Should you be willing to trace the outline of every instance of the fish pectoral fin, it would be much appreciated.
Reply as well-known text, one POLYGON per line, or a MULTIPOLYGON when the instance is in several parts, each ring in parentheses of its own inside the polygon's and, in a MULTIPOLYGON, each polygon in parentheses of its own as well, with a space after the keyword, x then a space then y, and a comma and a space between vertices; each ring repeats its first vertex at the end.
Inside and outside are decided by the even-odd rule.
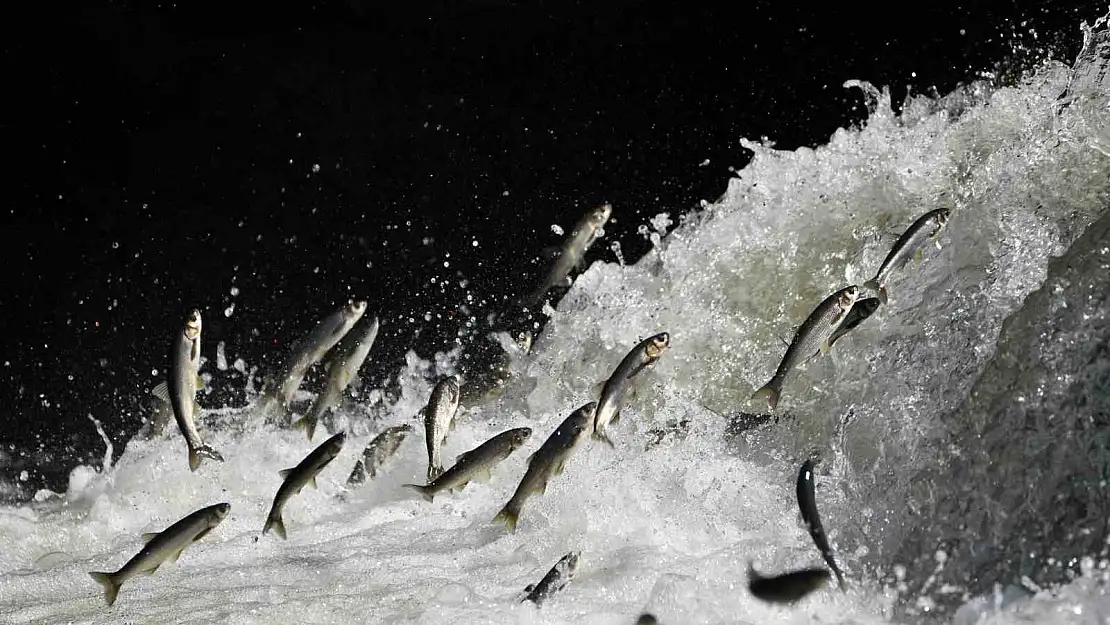
POLYGON ((317 485, 316 475, 313 475, 309 482, 313 487, 313 488, 318 490, 318 483, 317 485))
POLYGON ((611 425, 618 425, 620 421, 621 414, 621 410, 617 410, 612 417, 610 421, 611 425))
POLYGON ((285 478, 293 471, 293 467, 288 469, 284 469, 279 471, 278 473, 280 477, 284 479, 285 478))
POLYGON ((203 538, 213 530, 212 526, 203 530, 196 535, 192 540, 192 542, 197 542, 203 538))
POLYGON ((140 538, 145 542, 149 542, 158 536, 160 534, 157 532, 153 532, 149 533, 143 533, 140 538))
POLYGON ((199 415, 202 409, 201 406, 198 401, 194 400, 193 405, 194 411, 194 415, 199 415))
POLYGON ((205 381, 202 376, 198 374, 195 381, 197 389, 201 389, 205 388, 205 381))
POLYGON ((479 482, 489 482, 492 478, 492 473, 489 468, 485 468, 476 472, 472 479, 479 482))
POLYGON ((457 419, 453 419, 449 422, 448 427, 448 431, 454 431, 456 426, 457 419))
POLYGON ((915 264, 920 264, 922 262, 923 254, 923 249, 918 249, 915 253, 913 257, 915 262, 915 264))
POLYGON ((830 349, 830 343, 828 337, 820 344, 820 354, 827 354, 830 349))
POLYGON ((182 547, 182 548, 170 554, 166 561, 170 563, 175 563, 183 552, 186 547, 182 547))
MULTIPOLYGON (((557 476, 563 474, 565 467, 565 461, 558 461, 553 467, 553 474, 557 476)), ((546 487, 546 481, 545 484, 546 487)))
POLYGON ((153 575, 164 561, 158 563, 147 569, 140 571, 143 574, 148 576, 153 575))
POLYGON ((169 391, 167 382, 163 381, 151 389, 151 393, 156 397, 166 403, 170 403, 169 391))

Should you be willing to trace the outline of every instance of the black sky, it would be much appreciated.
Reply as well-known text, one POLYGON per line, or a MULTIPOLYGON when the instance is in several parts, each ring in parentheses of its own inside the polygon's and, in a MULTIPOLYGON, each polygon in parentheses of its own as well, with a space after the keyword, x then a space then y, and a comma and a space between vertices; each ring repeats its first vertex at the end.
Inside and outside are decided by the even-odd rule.
MULTIPOLYGON (((139 403, 165 365, 167 339, 189 307, 200 307, 205 317, 205 356, 214 360, 217 341, 251 364, 270 365, 284 346, 350 295, 365 296, 384 327, 366 371, 379 378, 395 371, 410 347, 426 357, 449 346, 469 316, 483 332, 485 316, 533 285, 540 249, 559 243, 550 224, 569 226, 590 204, 613 202, 614 221, 590 258, 615 260, 608 246, 616 239, 628 260, 648 249, 636 228, 661 211, 676 214, 724 192, 731 170, 747 162, 739 139, 767 136, 786 148, 823 143, 836 128, 860 120, 858 93, 839 86, 851 77, 891 86, 898 101, 907 90, 942 93, 989 70, 1019 70, 1048 53, 1069 60, 1079 44, 1078 23, 1100 14, 1097 2, 883 5, 759 2, 691 5, 625 0, 604 3, 486 1, 417 3, 333 2, 285 9, 208 4, 88 3, 82 8, 28 7, 39 14, 6 23, 2 45, 7 86, 0 131, 9 156, 3 254, 7 274, 0 296, 4 325, 0 374, 0 439, 16 457, 0 477, 28 465, 33 483, 63 475, 76 459, 100 452, 86 413, 101 419, 119 443, 139 426, 139 403)), ((210 406, 237 401, 241 380, 203 399, 210 406)))

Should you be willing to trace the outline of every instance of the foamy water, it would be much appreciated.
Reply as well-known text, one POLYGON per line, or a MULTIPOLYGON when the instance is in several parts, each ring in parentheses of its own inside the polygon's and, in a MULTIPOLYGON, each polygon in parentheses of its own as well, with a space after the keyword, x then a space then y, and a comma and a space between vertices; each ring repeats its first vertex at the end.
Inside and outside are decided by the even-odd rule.
POLYGON ((340 416, 350 433, 343 453, 284 508, 289 540, 259 535, 283 469, 294 466, 313 448, 300 432, 253 426, 244 409, 206 411, 201 432, 228 459, 189 473, 180 434, 130 442, 110 467, 77 467, 64 494, 41 493, 34 504, 0 509, 0 617, 3 623, 631 623, 645 610, 667 624, 909 622, 924 617, 959 623, 1110 623, 1106 554, 1101 542, 1098 472, 1110 464, 1108 449, 1078 447, 1073 466, 1044 450, 1021 456, 1011 445, 1028 437, 997 415, 1047 414, 1045 430, 1070 446, 1104 439, 1108 374, 1106 293, 1110 288, 1110 243, 1097 227, 1110 206, 1110 89, 1103 74, 1073 82, 1070 68, 1053 62, 1014 88, 969 87, 944 98, 914 98, 894 117, 887 93, 860 82, 876 106, 865 128, 839 131, 819 150, 778 151, 748 141, 756 155, 720 200, 666 232, 667 218, 653 219, 660 243, 636 265, 597 263, 578 278, 500 398, 462 411, 443 456, 448 459, 511 427, 531 426, 533 438, 494 471, 493 479, 426 503, 400 485, 423 477, 427 461, 419 424, 376 480, 349 490, 344 481, 367 442, 381 429, 412 419, 438 376, 454 372, 457 352, 422 361, 414 352, 397 376, 402 393, 396 402, 353 407, 340 416), (772 375, 792 330, 827 293, 872 276, 895 237, 917 216, 940 205, 953 208, 940 248, 927 248, 921 266, 909 266, 890 286, 891 301, 785 386, 778 423, 738 433, 730 424, 737 410, 760 412, 747 398, 772 375), (617 450, 593 442, 583 445, 543 495, 528 500, 515 535, 489 522, 511 495, 530 455, 641 338, 670 331, 673 344, 629 399, 616 432, 617 450), (797 468, 810 453, 820 457, 816 493, 826 527, 852 585, 846 593, 824 589, 791 608, 768 606, 747 593, 747 563, 768 574, 822 562, 796 512, 794 484, 797 468), (231 516, 172 565, 126 583, 112 609, 86 571, 118 569, 141 548, 140 533, 160 530, 196 509, 226 500, 231 516), (1085 515, 1066 519, 1073 537, 1039 543, 1038 564, 1048 568, 1057 549, 1064 583, 1040 581, 1033 566, 1022 583, 1021 553, 996 554, 1025 531, 1008 518, 1049 518, 1059 502, 1022 495, 1085 475, 1094 466, 1085 515), (572 584, 540 607, 519 603, 521 591, 572 549, 582 553, 572 584), (689 428, 647 449, 652 432, 686 420, 689 428), (1035 479, 1014 472, 1031 458, 1046 459, 1035 479), (1070 84, 1073 101, 1061 110, 1057 98, 1070 84), (1038 366, 1061 377, 1023 378, 1038 366))

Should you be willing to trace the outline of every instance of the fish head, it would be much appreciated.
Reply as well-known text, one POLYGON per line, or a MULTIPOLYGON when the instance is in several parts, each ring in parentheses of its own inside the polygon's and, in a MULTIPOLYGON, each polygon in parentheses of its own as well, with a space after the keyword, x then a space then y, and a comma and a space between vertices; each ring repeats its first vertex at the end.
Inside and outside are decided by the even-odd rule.
POLYGON ((224 519, 228 516, 231 507, 229 503, 220 503, 211 507, 212 512, 216 518, 217 522, 224 519))
POLYGON ((532 429, 527 427, 513 429, 509 440, 511 448, 515 450, 524 444, 532 434, 532 429))
POLYGON ((363 300, 350 300, 344 309, 344 315, 349 319, 360 317, 367 309, 367 301, 363 300))
POLYGON ((326 448, 329 456, 333 457, 339 454, 344 445, 346 437, 346 431, 341 431, 330 438, 323 444, 326 448))
POLYGON ((830 581, 831 577, 830 571, 825 568, 819 568, 806 571, 799 581, 799 584, 810 592, 814 591, 822 587, 830 581))
POLYGON ((190 340, 195 340, 200 335, 202 327, 201 314, 198 309, 193 309, 186 315, 184 329, 185 336, 190 340))
POLYGON ((845 312, 849 311, 854 305, 860 295, 860 288, 856 285, 852 285, 842 290, 837 301, 838 306, 845 312))
POLYGON ((589 402, 578 409, 573 415, 575 418, 571 419, 572 437, 577 438, 592 428, 596 414, 597 402, 589 402))
POLYGON ((945 208, 943 209, 938 209, 935 214, 934 219, 935 227, 934 232, 934 236, 940 232, 945 227, 950 216, 950 209, 945 208))
POLYGON ((566 567, 569 571, 573 571, 576 567, 578 563, 580 555, 580 551, 576 551, 569 552, 563 559, 566 567))
POLYGON ((439 382, 438 386, 443 395, 450 403, 457 404, 460 398, 461 392, 461 382, 458 375, 451 375, 444 378, 439 382))
POLYGON ((529 331, 523 331, 518 336, 516 340, 516 344, 524 354, 529 354, 533 341, 533 334, 529 331))
POLYGON ((587 228, 592 231, 596 231, 601 229, 610 217, 612 210, 611 204, 606 203, 591 210, 586 216, 585 220, 587 228))
POLYGON ((656 335, 648 339, 647 345, 645 347, 645 354, 649 359, 654 360, 660 357, 665 349, 669 346, 669 333, 664 332, 656 335))

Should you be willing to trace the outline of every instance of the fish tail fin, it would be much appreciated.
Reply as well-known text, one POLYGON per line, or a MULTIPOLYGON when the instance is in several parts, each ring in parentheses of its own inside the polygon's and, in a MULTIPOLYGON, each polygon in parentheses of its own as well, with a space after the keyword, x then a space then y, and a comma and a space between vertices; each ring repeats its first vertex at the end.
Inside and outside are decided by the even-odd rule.
POLYGON ((309 442, 314 438, 314 434, 317 423, 317 419, 313 416, 305 416, 293 423, 292 427, 296 429, 300 429, 305 431, 309 442))
POLYGON ((434 498, 434 491, 428 486, 413 484, 404 484, 403 486, 420 494, 426 502, 432 502, 434 498))
POLYGON ((610 448, 615 449, 615 445, 612 440, 607 433, 599 430, 595 429, 592 436, 594 439, 602 442, 608 445, 610 448))
POLYGON ((518 512, 507 505, 494 517, 493 522, 500 522, 504 524, 507 530, 511 533, 515 533, 518 519, 518 512))
POLYGON ((864 283, 863 288, 865 290, 875 293, 878 298, 883 305, 887 305, 887 293, 885 287, 881 286, 876 280, 872 279, 864 283))
POLYGON ((220 453, 209 445, 202 445, 194 450, 194 455, 221 462, 224 462, 224 459, 220 453))
POLYGON ((89 572, 90 577, 103 586, 105 599, 109 607, 113 605, 118 595, 119 586, 114 579, 113 574, 105 572, 89 572))
POLYGON ((780 394, 778 389, 768 384, 756 391, 751 398, 754 401, 765 401, 773 412, 776 409, 780 394))
POLYGON ((266 534, 272 528, 276 534, 283 539, 287 539, 287 535, 280 509, 270 513, 264 526, 262 534, 266 534))

